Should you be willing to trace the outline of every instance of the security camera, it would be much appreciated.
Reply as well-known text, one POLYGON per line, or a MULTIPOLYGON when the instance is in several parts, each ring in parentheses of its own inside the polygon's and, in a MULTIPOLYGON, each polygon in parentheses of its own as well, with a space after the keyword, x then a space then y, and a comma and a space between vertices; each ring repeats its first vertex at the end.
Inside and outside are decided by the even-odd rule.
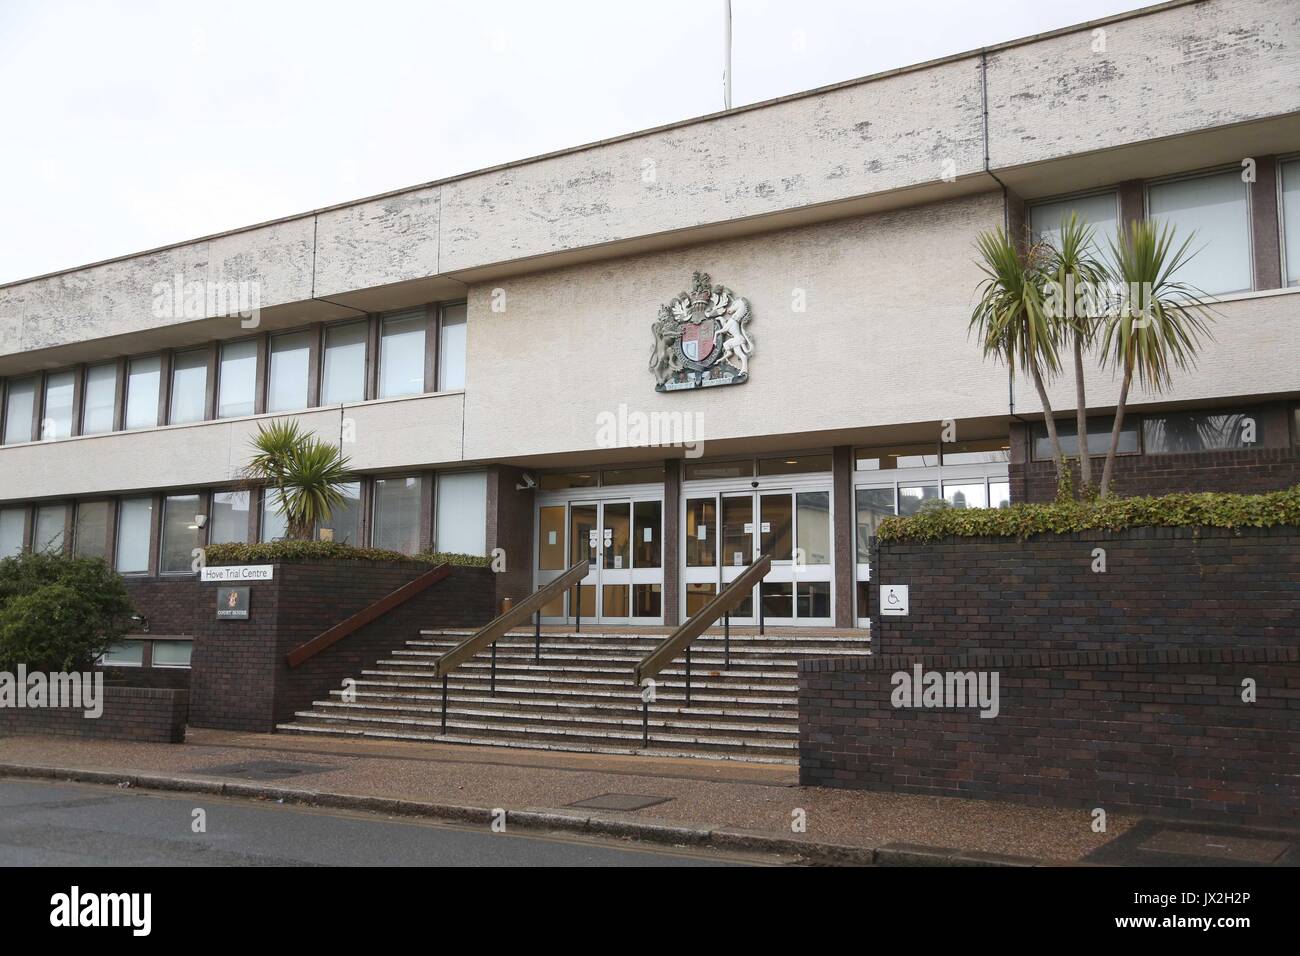
POLYGON ((516 490, 531 490, 537 488, 537 479, 533 474, 526 472, 521 472, 521 482, 516 484, 516 490))
POLYGON ((195 523, 198 528, 201 529, 206 525, 208 515, 202 514, 197 514, 195 517, 195 523))

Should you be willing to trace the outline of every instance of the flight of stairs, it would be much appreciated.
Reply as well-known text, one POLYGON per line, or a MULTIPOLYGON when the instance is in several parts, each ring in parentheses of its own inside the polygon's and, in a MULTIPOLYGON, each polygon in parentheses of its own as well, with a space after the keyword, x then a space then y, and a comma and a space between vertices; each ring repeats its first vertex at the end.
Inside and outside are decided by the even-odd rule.
POLYGON ((658 675, 655 702, 649 706, 649 746, 643 745, 641 693, 633 684, 633 666, 663 639, 663 634, 545 632, 539 661, 534 660, 533 633, 511 633, 497 643, 496 694, 490 693, 490 653, 484 652, 454 670, 448 680, 447 735, 441 733, 441 683, 432 677, 432 663, 471 631, 427 631, 358 676, 351 702, 341 688, 277 728, 282 732, 450 742, 550 750, 742 759, 755 762, 795 763, 797 755, 797 659, 811 657, 870 654, 867 634, 786 635, 770 628, 765 636, 732 634, 730 668, 724 669, 722 636, 709 633, 693 644, 690 707, 685 706, 685 663, 679 659, 658 675))

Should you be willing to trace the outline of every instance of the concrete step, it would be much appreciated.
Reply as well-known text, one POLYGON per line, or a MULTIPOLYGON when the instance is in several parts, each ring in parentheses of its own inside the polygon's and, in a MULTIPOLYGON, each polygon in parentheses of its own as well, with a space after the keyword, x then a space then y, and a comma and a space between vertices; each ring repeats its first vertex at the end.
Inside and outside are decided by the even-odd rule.
MULTIPOLYGON (((600 713, 629 714, 639 718, 642 706, 639 696, 598 700, 557 699, 536 694, 523 695, 458 693, 453 691, 448 694, 448 712, 460 708, 482 706, 511 708, 520 713, 532 710, 542 712, 580 714, 600 713)), ((794 700, 784 707, 748 707, 733 703, 726 707, 702 701, 693 695, 690 708, 685 706, 684 694, 670 700, 661 698, 650 704, 653 713, 752 719, 760 721, 788 721, 798 719, 794 700)), ((328 701, 316 701, 313 706, 329 704, 349 704, 391 710, 441 710, 441 694, 427 694, 333 690, 328 701), (345 700, 345 694, 354 699, 345 700)))
MULTIPOLYGON (((628 674, 621 679, 598 675, 555 676, 546 672, 531 673, 507 672, 499 667, 497 677, 498 690, 503 685, 573 685, 597 687, 610 690, 626 690, 632 687, 628 674)), ((722 679, 720 675, 692 672, 691 691, 759 691, 770 695, 781 694, 797 694, 798 686, 790 681, 793 675, 781 681, 761 679, 755 682, 722 679)), ((429 687, 440 686, 440 681, 413 668, 382 668, 362 669, 362 678, 398 678, 412 680, 424 676, 429 687)), ((456 677, 464 683, 476 682, 485 685, 490 682, 490 668, 472 669, 462 667, 455 671, 456 677)), ((666 687, 684 689, 685 685, 684 671, 677 673, 666 670, 659 675, 656 686, 661 690, 666 687)))
MULTIPOLYGON (((548 700, 609 701, 637 701, 639 707, 640 691, 624 686, 614 689, 590 688, 579 681, 575 686, 514 685, 498 682, 496 694, 543 701, 548 700)), ((710 703, 722 706, 769 707, 796 707, 797 699, 794 693, 777 695, 727 694, 699 690, 699 685, 693 682, 692 703, 710 703)), ((391 696, 417 696, 425 699, 440 700, 441 683, 394 679, 359 679, 354 685, 358 693, 369 692, 391 696)), ((482 682, 461 682, 458 676, 448 681, 449 696, 453 699, 461 693, 488 694, 488 685, 482 682)), ((685 701, 684 685, 660 685, 657 689, 657 700, 664 703, 685 701)), ((342 695, 341 689, 330 694, 342 695)))

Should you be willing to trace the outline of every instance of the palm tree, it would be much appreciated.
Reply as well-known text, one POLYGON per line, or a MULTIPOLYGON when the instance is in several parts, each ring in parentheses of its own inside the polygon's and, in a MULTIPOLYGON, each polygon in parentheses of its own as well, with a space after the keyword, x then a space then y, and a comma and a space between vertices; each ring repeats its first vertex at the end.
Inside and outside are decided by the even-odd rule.
POLYGON ((1131 222, 1127 234, 1121 226, 1111 244, 1114 261, 1113 276, 1123 287, 1122 301, 1108 318, 1101 348, 1103 364, 1111 364, 1122 371, 1121 387, 1100 487, 1101 498, 1108 496, 1130 387, 1135 373, 1141 386, 1151 392, 1161 392, 1171 383, 1173 370, 1193 367, 1202 338, 1212 338, 1208 326, 1213 319, 1201 292, 1192 285, 1176 280, 1172 276, 1196 254, 1187 252, 1193 234, 1175 248, 1173 227, 1167 225, 1160 227, 1149 219, 1131 222))
POLYGON ((1091 465, 1088 442, 1087 415, 1084 374, 1084 352, 1092 346, 1099 327, 1092 308, 1077 309, 1076 290, 1085 290, 1085 303, 1097 303, 1096 291, 1104 286, 1108 278, 1106 265, 1096 256, 1093 229, 1072 210, 1061 222, 1059 233, 1048 242, 1047 278, 1054 285, 1055 299, 1062 307, 1048 317, 1059 324, 1062 335, 1069 339, 1073 353, 1080 476, 1083 498, 1089 498, 1093 492, 1091 465))
POLYGON ((276 510, 286 519, 287 537, 293 540, 311 540, 316 522, 330 519, 333 510, 346 500, 340 487, 353 478, 348 470, 349 459, 343 456, 338 447, 302 430, 295 420, 279 420, 259 426, 258 434, 249 441, 255 453, 240 474, 247 485, 276 489, 276 510))
POLYGON ((1049 252, 1042 244, 1028 243, 1023 251, 999 228, 977 236, 976 246, 982 260, 978 264, 986 276, 979 286, 979 297, 968 326, 978 334, 985 357, 994 356, 1008 365, 1013 379, 1018 366, 1029 374, 1036 388, 1045 416, 1045 424, 1055 459, 1058 482, 1065 476, 1064 460, 1045 385, 1045 378, 1059 372, 1058 328, 1044 306, 1043 297, 1044 268, 1049 252))

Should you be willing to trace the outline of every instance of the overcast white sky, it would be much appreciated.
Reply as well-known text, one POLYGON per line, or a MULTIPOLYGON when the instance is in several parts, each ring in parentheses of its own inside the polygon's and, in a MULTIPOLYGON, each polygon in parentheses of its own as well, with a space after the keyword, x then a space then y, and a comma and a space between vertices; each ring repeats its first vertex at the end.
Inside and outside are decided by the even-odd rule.
MULTIPOLYGON (((722 0, 443 0, 207 0, 0 0, 0 283, 49 272, 711 112, 722 108, 721 68, 722 0)), ((1132 0, 734 0, 733 106, 749 103, 1144 6, 1132 0)))

